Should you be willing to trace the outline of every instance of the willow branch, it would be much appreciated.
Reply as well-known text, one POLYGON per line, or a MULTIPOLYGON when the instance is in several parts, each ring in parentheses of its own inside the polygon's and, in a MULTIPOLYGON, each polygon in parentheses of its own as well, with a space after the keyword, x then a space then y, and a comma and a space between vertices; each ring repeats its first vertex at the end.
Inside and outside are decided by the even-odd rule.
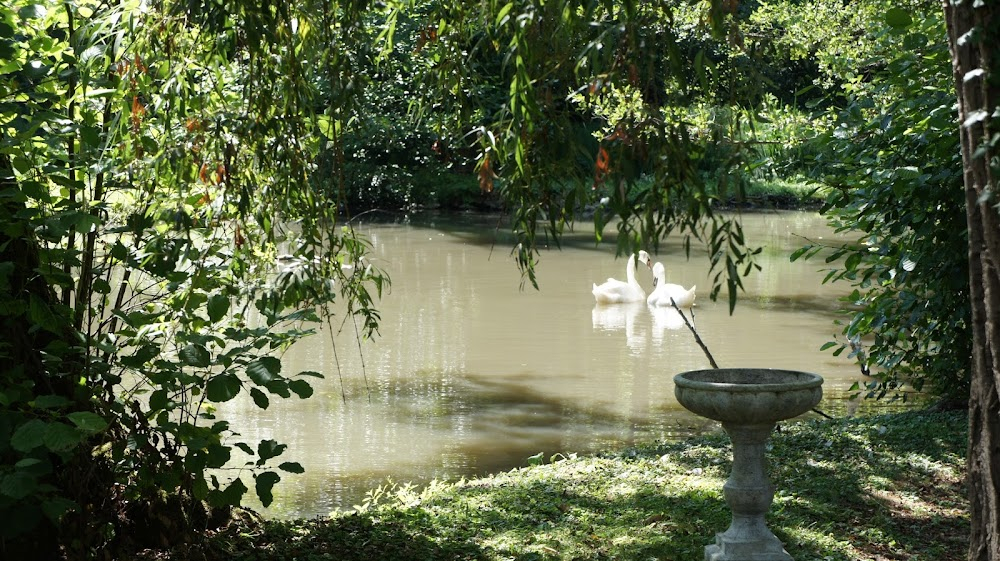
POLYGON ((714 369, 718 369, 719 367, 714 358, 700 337, 698 333, 681 309, 676 303, 672 297, 670 297, 671 306, 679 313, 684 323, 692 333, 696 342, 701 348, 707 357, 710 363, 714 369))

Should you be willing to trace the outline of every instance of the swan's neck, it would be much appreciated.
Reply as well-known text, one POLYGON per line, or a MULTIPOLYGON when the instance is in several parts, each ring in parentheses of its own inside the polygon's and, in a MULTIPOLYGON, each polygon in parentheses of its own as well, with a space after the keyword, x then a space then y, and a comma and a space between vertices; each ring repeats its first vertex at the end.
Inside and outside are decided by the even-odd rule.
POLYGON ((632 285, 637 284, 635 277, 636 265, 636 257, 634 252, 630 256, 627 266, 626 272, 626 276, 628 284, 632 285))

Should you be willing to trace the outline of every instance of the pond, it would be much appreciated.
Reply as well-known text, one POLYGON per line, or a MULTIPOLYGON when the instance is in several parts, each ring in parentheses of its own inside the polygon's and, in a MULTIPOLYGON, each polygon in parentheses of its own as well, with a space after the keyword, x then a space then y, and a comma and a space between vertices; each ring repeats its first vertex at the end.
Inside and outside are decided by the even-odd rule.
MULTIPOLYGON (((544 250, 538 270, 540 290, 524 287, 506 241, 495 242, 494 223, 474 216, 463 221, 434 216, 358 226, 374 245, 371 259, 391 275, 392 287, 379 303, 382 319, 379 338, 359 343, 350 321, 340 333, 324 332, 296 344, 283 358, 283 372, 319 371, 326 379, 313 381, 317 393, 308 400, 280 400, 262 412, 245 394, 219 408, 221 413, 248 442, 271 437, 290 446, 280 460, 301 462, 305 475, 285 474, 275 490, 275 504, 261 512, 270 517, 313 517, 360 504, 368 490, 388 482, 424 484, 433 479, 459 479, 526 465, 529 457, 616 450, 634 443, 682 438, 718 426, 685 411, 674 399, 672 377, 679 372, 711 367, 693 335, 672 311, 652 313, 646 306, 596 306, 590 289, 610 277, 624 278, 625 258, 615 258, 613 241, 595 245, 591 225, 581 224, 559 249, 544 250)), ((731 316, 724 298, 711 302, 707 258, 693 250, 689 261, 678 242, 663 244, 652 260, 666 264, 668 282, 698 286, 699 294, 693 318, 695 328, 719 366, 781 368, 814 372, 825 377, 825 398, 817 408, 834 416, 852 413, 858 404, 847 400, 848 389, 861 375, 851 360, 818 350, 837 333, 838 299, 849 287, 823 284, 822 260, 791 263, 787 256, 807 239, 829 238, 832 234, 820 216, 807 212, 770 212, 744 215, 747 238, 762 247, 761 271, 744 280, 746 290, 731 316)), ((641 266, 636 276, 647 291, 652 290, 652 275, 641 266)))

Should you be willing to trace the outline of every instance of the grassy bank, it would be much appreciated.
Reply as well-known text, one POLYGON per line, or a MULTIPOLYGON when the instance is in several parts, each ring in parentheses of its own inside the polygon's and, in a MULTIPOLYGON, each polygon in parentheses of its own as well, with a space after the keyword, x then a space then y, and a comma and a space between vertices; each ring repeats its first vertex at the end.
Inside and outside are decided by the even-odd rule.
MULTIPOLYGON (((143 559, 274 560, 622 560, 701 560, 703 546, 728 525, 729 513, 720 490, 730 468, 729 438, 720 433, 673 444, 652 445, 613 455, 552 458, 550 462, 474 480, 437 484, 420 491, 402 485, 374 491, 363 511, 325 519, 289 521, 244 521, 210 534, 203 543, 182 545, 171 551, 146 552, 143 559)), ((963 477, 967 430, 964 413, 912 412, 865 418, 807 422, 786 426, 773 437, 769 458, 777 493, 767 520, 795 560, 963 560, 969 525, 963 477)))

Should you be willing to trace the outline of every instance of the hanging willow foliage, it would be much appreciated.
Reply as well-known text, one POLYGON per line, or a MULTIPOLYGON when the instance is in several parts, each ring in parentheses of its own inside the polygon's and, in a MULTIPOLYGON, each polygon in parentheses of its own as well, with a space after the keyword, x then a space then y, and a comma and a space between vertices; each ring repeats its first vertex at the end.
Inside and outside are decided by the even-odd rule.
MULTIPOLYGON (((615 220, 620 255, 654 247, 667 235, 681 235, 689 253, 693 241, 705 246, 714 276, 713 299, 725 285, 732 310, 744 276, 755 268, 754 257, 760 249, 747 246, 738 216, 718 214, 714 209, 728 179, 733 190, 740 190, 740 151, 732 151, 711 173, 722 178, 721 185, 705 183, 704 154, 729 142, 717 131, 693 129, 684 108, 704 92, 713 72, 703 52, 693 57, 674 29, 671 2, 518 1, 431 3, 423 17, 427 31, 413 55, 421 60, 427 87, 423 117, 436 123, 442 136, 478 148, 481 187, 499 186, 516 238, 512 251, 528 282, 537 287, 536 266, 541 245, 558 242, 563 230, 585 211, 592 211, 598 240, 607 224, 615 220)), ((705 3, 702 24, 719 34, 740 37, 731 13, 736 3, 705 3)), ((394 19, 405 18, 412 5, 400 2, 392 6, 394 19)))

